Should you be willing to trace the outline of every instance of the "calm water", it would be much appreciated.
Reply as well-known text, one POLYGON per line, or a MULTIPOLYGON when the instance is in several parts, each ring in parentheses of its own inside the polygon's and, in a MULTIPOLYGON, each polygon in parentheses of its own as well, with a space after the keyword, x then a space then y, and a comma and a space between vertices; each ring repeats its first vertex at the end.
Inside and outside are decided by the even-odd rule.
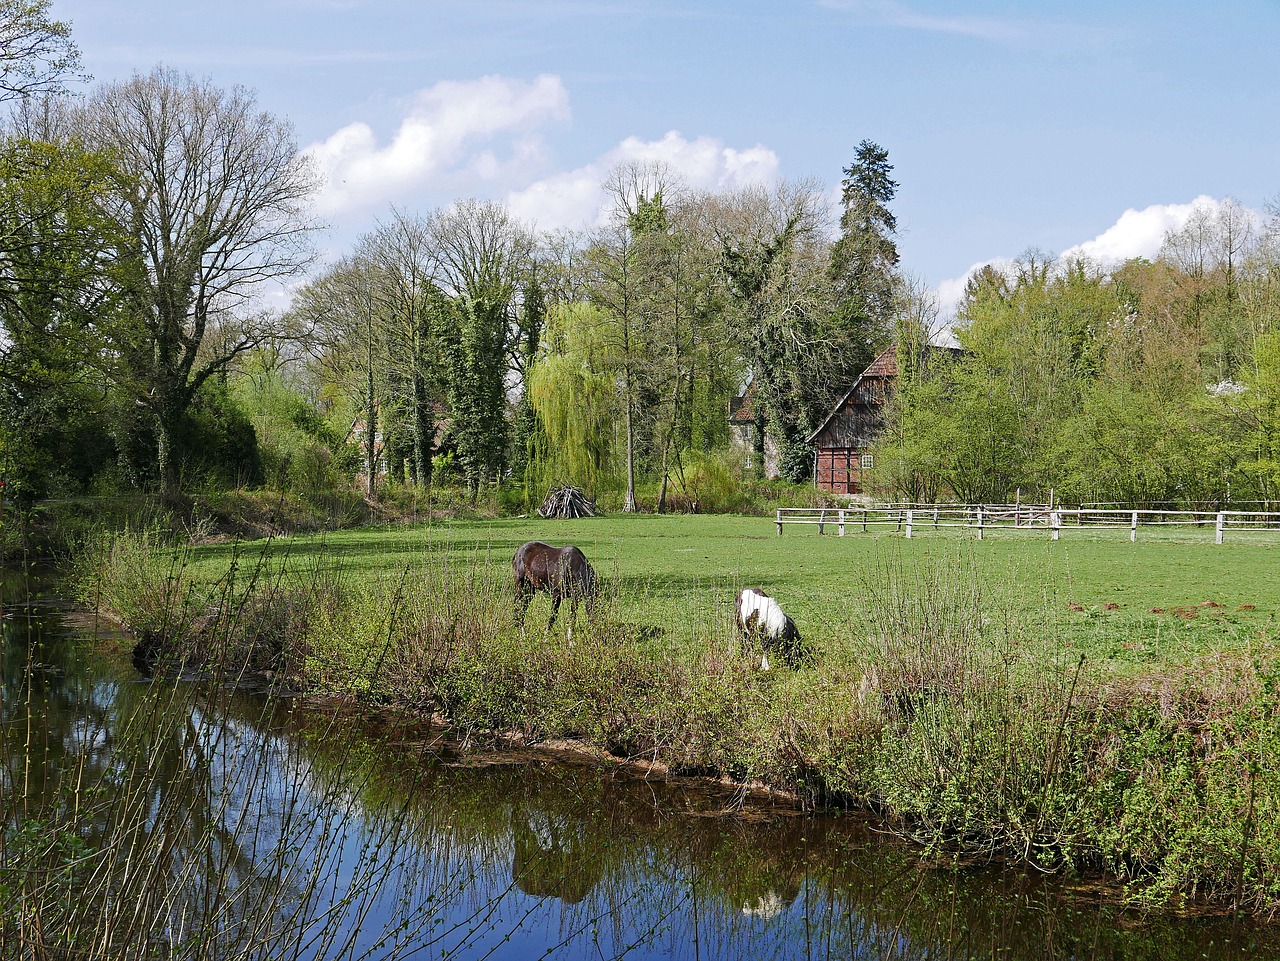
MULTIPOLYGON (((389 715, 277 700, 205 683, 143 682, 110 644, 92 642, 101 628, 52 601, 24 599, 11 581, 4 604, 1 784, 7 838, 23 820, 74 815, 81 844, 97 854, 115 899, 139 904, 154 956, 548 958, 1178 959, 1280 958, 1280 932, 1223 919, 1178 920, 1118 909, 1090 885, 988 867, 954 871, 922 866, 918 852, 854 817, 801 817, 785 811, 731 814, 732 796, 614 777, 591 768, 464 749, 429 728, 389 715), (189 947, 200 926, 217 932, 216 949, 189 947)), ((69 882, 87 902, 84 876, 69 882)))

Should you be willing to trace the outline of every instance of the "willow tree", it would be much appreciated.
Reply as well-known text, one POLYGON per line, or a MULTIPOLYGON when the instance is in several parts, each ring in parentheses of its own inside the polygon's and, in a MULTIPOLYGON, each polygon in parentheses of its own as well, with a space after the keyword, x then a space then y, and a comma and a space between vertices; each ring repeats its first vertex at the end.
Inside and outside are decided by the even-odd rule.
POLYGON ((529 372, 529 396, 539 423, 530 457, 532 469, 527 473, 526 491, 532 501, 551 483, 572 483, 594 494, 608 465, 618 407, 613 376, 602 370, 608 349, 602 336, 609 320, 602 309, 583 303, 558 304, 549 311, 544 336, 544 353, 529 372))

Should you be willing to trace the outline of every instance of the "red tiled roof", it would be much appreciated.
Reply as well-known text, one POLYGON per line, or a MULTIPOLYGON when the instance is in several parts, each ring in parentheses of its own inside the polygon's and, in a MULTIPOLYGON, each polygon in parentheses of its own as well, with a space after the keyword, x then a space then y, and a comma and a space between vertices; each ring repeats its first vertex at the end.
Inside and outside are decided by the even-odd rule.
POLYGON ((882 351, 860 376, 865 377, 888 376, 897 376, 899 372, 897 362, 897 352, 895 344, 882 351))

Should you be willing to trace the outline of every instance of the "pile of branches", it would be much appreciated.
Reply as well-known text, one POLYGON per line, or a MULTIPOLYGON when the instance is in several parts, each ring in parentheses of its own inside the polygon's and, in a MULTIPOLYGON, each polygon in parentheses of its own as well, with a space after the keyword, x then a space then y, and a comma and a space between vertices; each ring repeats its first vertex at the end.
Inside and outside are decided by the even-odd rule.
POLYGON ((543 518, 560 518, 564 519, 596 516, 595 504, 579 488, 569 485, 551 488, 538 511, 543 518))

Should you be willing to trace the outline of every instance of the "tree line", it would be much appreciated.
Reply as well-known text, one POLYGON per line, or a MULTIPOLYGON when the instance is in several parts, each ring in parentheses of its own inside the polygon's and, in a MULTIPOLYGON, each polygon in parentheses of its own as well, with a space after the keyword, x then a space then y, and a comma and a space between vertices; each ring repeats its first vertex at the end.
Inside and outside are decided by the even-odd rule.
POLYGON ((728 400, 753 381, 758 422, 792 456, 783 465, 797 479, 807 472, 802 440, 847 377, 884 341, 895 306, 897 265, 887 153, 865 141, 845 176, 844 219, 837 229, 816 183, 789 183, 718 193, 695 192, 659 163, 619 165, 604 185, 613 208, 601 227, 576 233, 540 233, 499 203, 465 200, 423 214, 393 209, 337 261, 315 266, 310 200, 318 181, 287 123, 260 109, 251 90, 219 87, 162 67, 72 98, 60 95, 79 65, 66 25, 48 20, 48 4, 1 0, 0 16, 46 38, 48 49, 13 52, 33 79, 3 91, 10 108, 0 149, 0 466, 13 497, 143 489, 169 495, 203 484, 297 483, 302 475, 420 487, 451 477, 475 496, 492 484, 526 484, 531 492, 557 481, 617 492, 625 508, 635 508, 638 484, 657 484, 660 506, 694 463, 726 447, 728 400), (264 288, 300 280, 287 312, 262 309, 264 288))
POLYGON ((927 291, 901 272, 892 205, 897 189, 886 149, 863 139, 844 172, 837 204, 812 180, 702 192, 659 163, 619 164, 603 184, 609 207, 598 226, 575 232, 537 231, 498 202, 465 199, 429 212, 391 209, 341 257, 317 264, 311 206, 318 179, 287 123, 260 108, 253 93, 159 68, 70 97, 80 60, 66 25, 48 18, 48 0, 0 0, 0 100, 7 109, 0 144, 0 470, 10 498, 264 485, 307 493, 364 484, 367 493, 457 485, 473 498, 498 486, 535 504, 552 484, 573 483, 635 510, 642 496, 659 510, 699 500, 708 487, 735 483, 729 400, 748 389, 757 471, 768 447, 780 475, 797 482, 812 477, 811 433, 878 351, 897 342, 901 374, 876 451, 875 492, 886 497, 988 501, 1053 490, 1063 498, 1138 503, 1275 500, 1280 473, 1276 444, 1280 380, 1277 231, 1233 203, 1199 210, 1154 258, 1107 268, 1030 253, 1008 270, 984 269, 969 280, 954 328, 962 352, 926 351, 939 319, 927 291), (263 291, 290 285, 289 309, 266 310, 263 291))
POLYGON ((950 496, 964 502, 1010 502, 1018 495, 1140 506, 1209 506, 1280 501, 1280 210, 1272 208, 1268 222, 1231 201, 1196 207, 1185 226, 1168 233, 1155 260, 1135 259, 1105 270, 1083 259, 1063 261, 1030 252, 1008 270, 982 269, 969 280, 959 308, 955 333, 964 353, 937 356, 907 368, 877 450, 878 483, 889 495, 925 501, 950 496))

